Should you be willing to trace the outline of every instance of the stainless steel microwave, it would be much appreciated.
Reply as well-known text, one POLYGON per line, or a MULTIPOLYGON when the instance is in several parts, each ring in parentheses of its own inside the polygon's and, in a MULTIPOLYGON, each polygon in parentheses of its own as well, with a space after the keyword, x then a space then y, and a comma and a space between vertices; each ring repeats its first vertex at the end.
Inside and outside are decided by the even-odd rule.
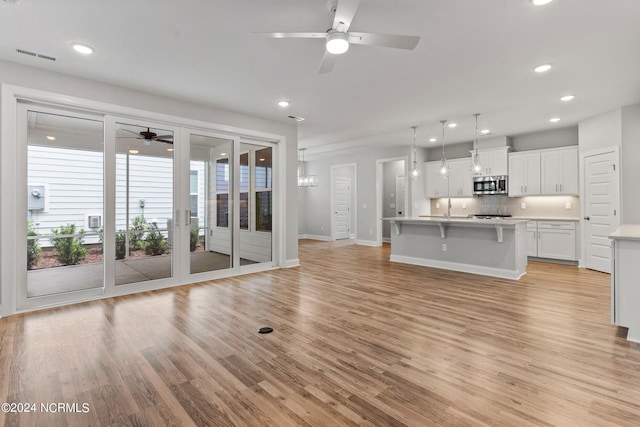
POLYGON ((479 176, 473 178, 473 193, 476 195, 483 195, 504 194, 508 194, 508 180, 507 176, 479 176))

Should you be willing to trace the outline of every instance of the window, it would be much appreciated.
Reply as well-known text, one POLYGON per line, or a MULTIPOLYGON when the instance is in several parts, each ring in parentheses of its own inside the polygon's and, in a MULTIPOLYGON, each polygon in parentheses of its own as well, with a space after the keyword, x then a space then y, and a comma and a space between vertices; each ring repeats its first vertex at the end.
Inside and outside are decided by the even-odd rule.
POLYGON ((219 227, 229 227, 229 211, 228 207, 229 189, 229 158, 223 158, 216 161, 216 225, 219 227))
POLYGON ((249 182, 250 178, 249 157, 248 153, 240 154, 240 199, 239 203, 240 215, 240 229, 249 230, 249 182))
POLYGON ((272 188, 272 148, 267 148, 255 151, 255 189, 256 193, 255 198, 256 231, 264 231, 268 232, 272 231, 272 196, 271 192, 272 188))
POLYGON ((198 215, 198 170, 190 170, 190 205, 191 217, 197 217, 198 215))

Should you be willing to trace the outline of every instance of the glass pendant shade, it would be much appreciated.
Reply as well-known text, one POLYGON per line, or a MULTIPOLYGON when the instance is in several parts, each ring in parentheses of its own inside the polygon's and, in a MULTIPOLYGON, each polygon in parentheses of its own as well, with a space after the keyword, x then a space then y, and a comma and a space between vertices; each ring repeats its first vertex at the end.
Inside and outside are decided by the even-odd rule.
POLYGON ((416 145, 416 130, 417 126, 412 126, 413 132, 413 155, 412 168, 410 172, 410 175, 411 179, 416 180, 420 178, 421 174, 421 170, 418 166, 417 162, 416 145))
POLYGON ((472 155, 472 161, 471 170, 474 175, 480 175, 482 172, 482 166, 480 163, 478 152, 478 119, 479 113, 474 113, 475 121, 475 134, 474 145, 472 155))
POLYGON ((306 175, 306 164, 304 160, 304 153, 305 149, 298 149, 302 154, 302 161, 299 155, 298 162, 298 187, 318 187, 318 179, 317 175, 306 175))
POLYGON ((442 155, 441 164, 439 170, 439 174, 442 178, 446 178, 448 177, 449 169, 448 162, 445 155, 445 125, 447 121, 442 119, 441 123, 442 127, 442 155))

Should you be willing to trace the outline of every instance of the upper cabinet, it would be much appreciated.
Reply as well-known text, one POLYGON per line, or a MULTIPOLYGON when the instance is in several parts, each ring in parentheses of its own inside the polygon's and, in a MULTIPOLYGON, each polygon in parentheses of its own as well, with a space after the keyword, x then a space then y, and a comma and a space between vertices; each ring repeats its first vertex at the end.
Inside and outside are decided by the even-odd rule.
POLYGON ((578 194, 578 151, 577 147, 548 150, 541 151, 541 194, 550 195, 573 195, 578 194))
POLYGON ((441 161, 428 162, 425 167, 426 187, 426 198, 432 198, 455 197, 472 197, 473 183, 471 169, 471 158, 465 158, 461 159, 448 160, 449 168, 448 177, 443 178, 439 173, 441 161))
POLYGON ((429 162, 425 164, 426 194, 426 198, 435 198, 448 197, 448 179, 442 177, 439 173, 440 165, 440 161, 435 162, 429 162))
POLYGON ((449 197, 473 197, 473 176, 471 170, 471 165, 472 163, 471 158, 465 158, 461 159, 449 160, 449 181, 448 183, 449 197))
POLYGON ((508 174, 508 151, 510 147, 505 146, 496 148, 478 150, 478 158, 482 168, 480 175, 486 176, 487 175, 500 176, 508 174))
POLYGON ((508 190, 509 196, 540 195, 541 175, 541 156, 539 151, 533 152, 509 153, 509 175, 508 190))
POLYGON ((509 154, 509 196, 546 195, 578 195, 578 147, 568 147, 512 153, 509 154))

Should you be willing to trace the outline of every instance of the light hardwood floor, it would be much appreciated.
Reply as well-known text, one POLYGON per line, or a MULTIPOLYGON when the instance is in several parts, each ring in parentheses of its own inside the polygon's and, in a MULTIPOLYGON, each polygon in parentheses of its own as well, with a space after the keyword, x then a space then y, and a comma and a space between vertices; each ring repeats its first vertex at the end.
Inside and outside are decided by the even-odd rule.
POLYGON ((300 241, 300 267, 115 298, 0 319, 0 402, 37 403, 37 413, 0 413, 0 426, 158 426, 162 425, 269 426, 309 425, 418 426, 442 425, 535 426, 640 425, 640 345, 626 342, 623 329, 610 325, 609 275, 574 267, 532 262, 524 279, 512 281, 388 262, 389 247, 373 248, 344 243, 300 241), (78 403, 80 412, 42 413, 40 403, 78 403), (276 330, 267 336, 256 333, 264 325, 276 330))

